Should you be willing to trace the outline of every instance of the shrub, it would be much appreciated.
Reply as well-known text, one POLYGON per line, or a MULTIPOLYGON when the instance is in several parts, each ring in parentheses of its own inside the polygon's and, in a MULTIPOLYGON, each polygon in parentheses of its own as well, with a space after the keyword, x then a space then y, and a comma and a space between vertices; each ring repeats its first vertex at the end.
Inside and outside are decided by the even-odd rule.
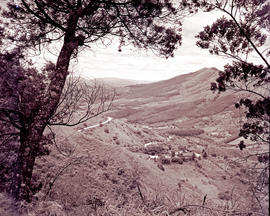
POLYGON ((205 160, 207 157, 208 156, 206 151, 204 150, 203 149, 202 155, 205 160))
POLYGON ((154 155, 161 154, 164 150, 164 148, 160 145, 156 144, 153 144, 149 145, 145 147, 144 148, 144 152, 145 154, 154 155))
POLYGON ((172 163, 178 163, 180 158, 178 157, 172 157, 171 160, 172 163))
POLYGON ((183 164, 184 161, 182 157, 180 157, 178 162, 179 164, 183 164))
POLYGON ((165 156, 161 156, 163 157, 160 157, 160 160, 161 164, 170 164, 172 162, 170 158, 165 156))
POLYGON ((183 164, 183 158, 181 157, 172 157, 171 160, 172 163, 176 163, 183 164))
POLYGON ((217 157, 217 154, 215 153, 211 153, 212 158, 213 157, 217 157))

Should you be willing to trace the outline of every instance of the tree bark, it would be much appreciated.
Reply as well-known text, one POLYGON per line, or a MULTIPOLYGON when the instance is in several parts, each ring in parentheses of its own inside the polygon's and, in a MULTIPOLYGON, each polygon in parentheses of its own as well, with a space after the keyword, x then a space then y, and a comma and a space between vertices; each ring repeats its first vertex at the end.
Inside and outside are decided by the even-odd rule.
POLYGON ((41 106, 39 111, 37 115, 32 119, 31 124, 22 129, 20 133, 20 146, 19 151, 16 162, 14 167, 13 176, 12 182, 9 190, 15 199, 24 199, 31 202, 31 182, 32 174, 36 158, 39 152, 39 144, 41 140, 43 132, 51 117, 55 112, 61 96, 68 73, 68 69, 71 57, 75 49, 77 49, 83 38, 75 37, 76 28, 78 20, 78 16, 74 13, 70 15, 68 22, 68 29, 65 35, 64 39, 64 43, 58 57, 54 74, 52 77, 48 90, 48 95, 45 97, 44 102, 41 106))
POLYGON ((19 151, 17 156, 17 160, 14 167, 12 183, 10 188, 10 192, 15 199, 23 199, 31 202, 31 182, 32 174, 36 157, 38 154, 38 148, 39 144, 44 128, 39 128, 34 126, 26 130, 22 129, 20 136, 20 146, 19 151))

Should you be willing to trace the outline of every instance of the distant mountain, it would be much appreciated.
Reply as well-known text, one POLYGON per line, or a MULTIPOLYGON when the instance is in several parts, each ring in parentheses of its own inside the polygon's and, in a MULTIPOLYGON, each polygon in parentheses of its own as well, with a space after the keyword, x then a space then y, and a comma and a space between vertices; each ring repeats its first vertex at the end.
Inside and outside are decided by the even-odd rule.
POLYGON ((133 85, 142 84, 151 83, 151 81, 137 80, 126 79, 116 78, 110 77, 112 78, 98 78, 97 80, 101 81, 110 86, 115 88, 119 87, 123 87, 133 85))
POLYGON ((210 83, 215 81, 218 76, 219 69, 213 68, 203 68, 198 71, 182 75, 180 75, 170 79, 151 83, 145 84, 140 84, 129 86, 132 93, 128 92, 130 98, 138 97, 142 96, 147 97, 151 96, 164 97, 174 95, 181 92, 178 91, 187 92, 192 90, 192 94, 195 91, 202 92, 202 90, 209 91, 210 83))
MULTIPOLYGON (((210 90, 210 83, 215 81, 218 76, 219 70, 215 68, 203 68, 201 70, 191 73, 175 77, 171 79, 153 83, 128 86, 123 88, 114 104, 116 109, 111 116, 118 118, 125 118, 131 122, 159 123, 170 121, 183 121, 183 119, 197 119, 211 116, 222 113, 231 112, 235 112, 234 104, 240 95, 231 91, 220 94, 214 93, 210 90)), ((191 120, 189 124, 193 124, 191 120)))

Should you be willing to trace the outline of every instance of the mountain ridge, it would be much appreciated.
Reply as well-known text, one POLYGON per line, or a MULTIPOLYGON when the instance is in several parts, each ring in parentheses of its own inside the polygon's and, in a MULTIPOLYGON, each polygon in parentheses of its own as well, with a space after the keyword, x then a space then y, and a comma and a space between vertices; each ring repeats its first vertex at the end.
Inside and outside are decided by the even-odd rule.
POLYGON ((237 97, 235 92, 229 91, 222 94, 215 94, 210 89, 210 83, 217 79, 219 70, 215 68, 203 68, 198 71, 187 74, 177 76, 168 80, 161 81, 147 84, 134 85, 125 87, 118 92, 118 98, 115 102, 115 107, 118 107, 111 115, 118 118, 124 117, 133 122, 141 122, 156 123, 162 121, 168 121, 181 118, 181 117, 188 118, 192 116, 202 117, 212 115, 222 111, 230 111, 235 112, 234 107, 234 103, 237 97))

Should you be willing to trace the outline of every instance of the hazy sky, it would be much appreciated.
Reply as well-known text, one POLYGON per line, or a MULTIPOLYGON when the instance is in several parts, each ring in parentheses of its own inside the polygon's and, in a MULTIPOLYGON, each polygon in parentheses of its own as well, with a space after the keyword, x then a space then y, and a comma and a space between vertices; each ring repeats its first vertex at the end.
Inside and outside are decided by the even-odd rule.
POLYGON ((217 15, 212 13, 201 13, 192 17, 188 17, 183 23, 183 36, 182 45, 175 53, 175 57, 167 59, 161 58, 156 56, 150 52, 140 51, 133 49, 133 51, 126 47, 123 47, 122 52, 118 52, 117 48, 118 44, 112 45, 111 47, 105 48, 98 47, 94 48, 94 52, 84 52, 79 56, 78 63, 76 67, 77 69, 82 75, 92 77, 114 77, 141 80, 159 80, 168 79, 178 75, 195 71, 205 67, 215 67, 222 69, 227 60, 221 57, 217 57, 209 54, 208 50, 202 50, 195 45, 196 41, 194 37, 198 32, 202 30, 204 26, 211 23, 216 20, 217 15))
MULTIPOLYGON (((137 80, 147 80, 154 81, 168 79, 178 75, 196 71, 204 67, 215 67, 221 69, 228 60, 221 57, 210 55, 208 51, 200 49, 195 45, 196 41, 194 37, 198 32, 202 30, 205 25, 210 24, 220 15, 210 12, 212 13, 199 13, 191 17, 187 17, 183 22, 182 45, 175 52, 175 57, 167 59, 156 56, 151 52, 146 53, 146 51, 137 49, 130 47, 123 47, 122 52, 118 52, 118 44, 116 40, 115 43, 108 47, 93 45, 91 50, 84 51, 80 53, 75 64, 73 66, 77 73, 87 77, 94 78, 112 77, 137 80)), ((55 61, 60 49, 60 43, 59 45, 50 48, 50 53, 46 52, 37 59, 37 63, 42 63, 43 59, 55 61)))

